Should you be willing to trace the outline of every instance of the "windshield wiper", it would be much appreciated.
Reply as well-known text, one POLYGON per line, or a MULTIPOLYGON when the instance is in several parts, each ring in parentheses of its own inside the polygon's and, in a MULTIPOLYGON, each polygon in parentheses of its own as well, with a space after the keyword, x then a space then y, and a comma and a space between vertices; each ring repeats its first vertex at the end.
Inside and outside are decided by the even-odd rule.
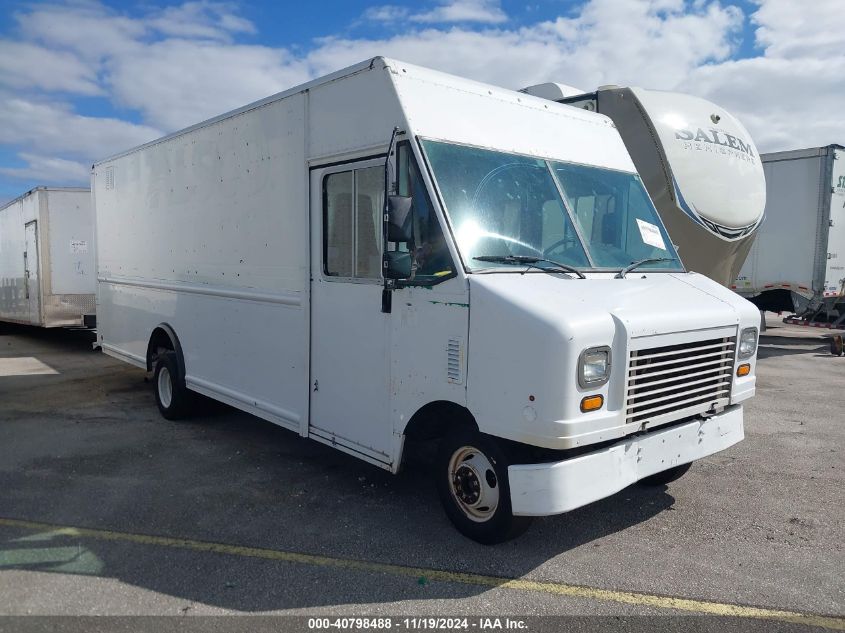
POLYGON ((668 261, 675 261, 674 258, 646 258, 634 262, 619 271, 615 278, 625 278, 626 274, 634 270, 640 266, 647 263, 652 263, 668 261))
POLYGON ((527 265, 548 272, 555 272, 551 269, 536 265, 540 262, 546 262, 565 272, 573 273, 583 280, 587 278, 581 271, 574 267, 548 259, 544 258, 529 256, 521 256, 509 255, 505 256, 489 255, 472 257, 475 260, 487 262, 520 265, 527 265))

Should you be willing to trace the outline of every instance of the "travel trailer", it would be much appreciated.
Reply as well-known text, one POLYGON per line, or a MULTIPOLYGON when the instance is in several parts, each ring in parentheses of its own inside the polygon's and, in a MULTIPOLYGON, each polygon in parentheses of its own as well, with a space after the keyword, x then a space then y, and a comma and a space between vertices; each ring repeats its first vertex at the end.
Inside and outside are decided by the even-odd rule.
POLYGON ((549 83, 525 88, 524 92, 590 111, 605 114, 613 120, 685 266, 690 270, 703 274, 726 286, 732 283, 745 260, 764 217, 766 186, 760 158, 749 134, 742 124, 726 110, 706 100, 685 94, 631 87, 603 86, 590 94, 562 84, 549 83))
POLYGON ((722 450, 743 439, 743 402, 754 395, 759 312, 752 304, 706 277, 685 270, 615 126, 609 118, 528 95, 377 57, 94 164, 92 180, 96 212, 99 342, 104 352, 153 373, 157 405, 167 419, 187 414, 192 393, 204 394, 395 473, 400 469, 406 441, 439 440, 434 477, 446 512, 460 532, 482 543, 503 542, 524 530, 533 516, 561 513, 608 496, 639 480, 664 484, 682 475, 692 461, 722 450))

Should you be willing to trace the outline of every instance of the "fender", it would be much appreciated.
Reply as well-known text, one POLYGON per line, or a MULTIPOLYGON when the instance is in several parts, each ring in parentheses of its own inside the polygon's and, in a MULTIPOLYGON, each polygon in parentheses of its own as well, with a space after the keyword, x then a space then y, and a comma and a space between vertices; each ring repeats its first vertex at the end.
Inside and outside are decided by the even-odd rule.
POLYGON ((182 348, 178 338, 173 328, 168 323, 161 323, 152 332, 149 339, 146 355, 147 372, 153 370, 152 362, 153 354, 155 350, 154 346, 161 336, 165 336, 168 338, 172 348, 176 354, 176 360, 179 373, 179 379, 184 385, 185 375, 186 375, 184 358, 182 348))

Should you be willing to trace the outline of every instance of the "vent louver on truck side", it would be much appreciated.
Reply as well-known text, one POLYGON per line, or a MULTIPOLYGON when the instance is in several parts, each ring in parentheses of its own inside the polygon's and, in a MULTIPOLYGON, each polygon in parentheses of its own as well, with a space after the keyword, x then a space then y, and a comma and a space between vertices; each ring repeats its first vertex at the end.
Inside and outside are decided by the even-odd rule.
POLYGON ((105 168, 104 172, 105 182, 105 189, 111 190, 115 188, 114 171, 114 166, 110 166, 105 168))
POLYGON ((626 423, 665 423, 728 405, 733 374, 735 337, 725 337, 635 351, 631 353, 627 380, 626 423))
POLYGON ((453 337, 448 339, 447 348, 447 382, 455 384, 459 384, 463 383, 463 339, 459 337, 453 337))

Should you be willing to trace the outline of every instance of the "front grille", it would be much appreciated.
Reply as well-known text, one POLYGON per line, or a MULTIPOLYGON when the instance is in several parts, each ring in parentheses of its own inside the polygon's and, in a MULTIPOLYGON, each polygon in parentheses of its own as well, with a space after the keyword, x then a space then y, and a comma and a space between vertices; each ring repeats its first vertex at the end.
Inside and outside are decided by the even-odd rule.
POLYGON ((733 373, 735 337, 725 337, 641 350, 631 352, 627 381, 626 422, 639 424, 668 422, 728 404, 733 373))

